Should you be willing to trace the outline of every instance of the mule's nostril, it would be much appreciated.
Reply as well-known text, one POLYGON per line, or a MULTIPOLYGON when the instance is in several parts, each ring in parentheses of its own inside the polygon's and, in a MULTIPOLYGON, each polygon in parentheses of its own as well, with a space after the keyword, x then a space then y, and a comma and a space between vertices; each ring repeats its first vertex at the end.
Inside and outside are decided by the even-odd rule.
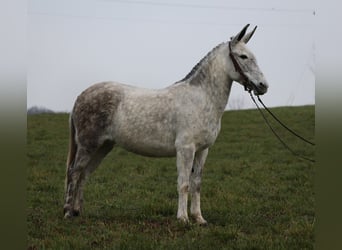
POLYGON ((263 88, 267 88, 267 85, 262 82, 261 83, 260 81, 259 86, 263 88))

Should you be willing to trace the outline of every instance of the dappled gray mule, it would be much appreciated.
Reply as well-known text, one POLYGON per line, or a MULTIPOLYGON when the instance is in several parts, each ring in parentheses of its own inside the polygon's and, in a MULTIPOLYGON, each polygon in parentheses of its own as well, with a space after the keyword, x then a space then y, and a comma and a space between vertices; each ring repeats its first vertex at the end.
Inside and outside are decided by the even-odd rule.
POLYGON ((200 203, 200 190, 202 170, 208 153, 208 149, 215 141, 220 130, 222 116, 227 103, 233 81, 239 82, 248 89, 258 95, 266 93, 268 86, 266 81, 256 62, 254 55, 247 49, 246 45, 256 29, 246 35, 247 24, 239 33, 228 42, 220 44, 207 54, 191 71, 184 79, 164 89, 153 90, 139 88, 114 82, 104 82, 93 85, 79 95, 74 105, 70 118, 70 141, 66 172, 64 216, 67 218, 80 214, 83 198, 82 190, 86 177, 93 172, 109 151, 116 145, 141 155, 157 157, 177 157, 178 184, 177 186, 179 195, 177 219, 188 223, 187 201, 189 191, 191 195, 191 203, 190 212, 197 223, 203 224, 207 223, 201 214, 200 203))

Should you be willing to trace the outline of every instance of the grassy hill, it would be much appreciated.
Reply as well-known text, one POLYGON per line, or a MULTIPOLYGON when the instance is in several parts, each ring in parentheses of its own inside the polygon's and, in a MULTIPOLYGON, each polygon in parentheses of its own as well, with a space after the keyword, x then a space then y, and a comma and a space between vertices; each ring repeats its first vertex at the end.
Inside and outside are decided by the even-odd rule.
MULTIPOLYGON (((194 224, 184 225, 176 221, 177 204, 176 173, 175 158, 150 158, 138 156, 116 147, 105 159, 100 166, 90 177, 85 187, 85 198, 83 214, 71 220, 64 220, 62 211, 64 190, 65 165, 68 146, 68 114, 45 114, 28 116, 27 143, 28 168, 27 166, 27 206, 28 248, 35 249, 207 249, 313 249, 314 245, 315 206, 314 195, 314 179, 315 165, 296 158, 283 148, 265 124, 257 110, 226 111, 222 120, 222 129, 215 145, 210 149, 203 175, 202 192, 202 213, 209 223, 208 227, 200 227, 194 224)), ((303 136, 314 141, 315 119, 313 106, 275 108, 271 109, 281 120, 303 136)), ((314 147, 304 144, 275 124, 281 136, 296 151, 314 159, 314 147)))

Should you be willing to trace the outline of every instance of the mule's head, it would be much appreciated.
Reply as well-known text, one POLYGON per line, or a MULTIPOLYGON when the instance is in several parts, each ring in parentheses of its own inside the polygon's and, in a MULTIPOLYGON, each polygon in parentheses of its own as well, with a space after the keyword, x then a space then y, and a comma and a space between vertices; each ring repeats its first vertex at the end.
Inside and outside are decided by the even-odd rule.
POLYGON ((255 95, 262 95, 266 93, 268 88, 268 84, 265 78, 258 65, 255 57, 252 52, 248 49, 246 45, 250 39, 253 35, 257 27, 254 28, 251 32, 246 34, 247 29, 249 25, 248 23, 236 36, 231 38, 231 40, 228 45, 230 54, 229 58, 232 66, 228 73, 231 79, 242 84, 246 88, 253 91, 255 95))

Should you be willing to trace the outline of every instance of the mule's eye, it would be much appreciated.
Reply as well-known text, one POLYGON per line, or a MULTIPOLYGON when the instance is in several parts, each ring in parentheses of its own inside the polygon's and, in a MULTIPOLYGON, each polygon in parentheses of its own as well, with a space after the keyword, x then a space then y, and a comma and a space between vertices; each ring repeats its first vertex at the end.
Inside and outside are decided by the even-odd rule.
POLYGON ((248 59, 248 56, 244 54, 243 54, 239 56, 241 59, 248 59))

